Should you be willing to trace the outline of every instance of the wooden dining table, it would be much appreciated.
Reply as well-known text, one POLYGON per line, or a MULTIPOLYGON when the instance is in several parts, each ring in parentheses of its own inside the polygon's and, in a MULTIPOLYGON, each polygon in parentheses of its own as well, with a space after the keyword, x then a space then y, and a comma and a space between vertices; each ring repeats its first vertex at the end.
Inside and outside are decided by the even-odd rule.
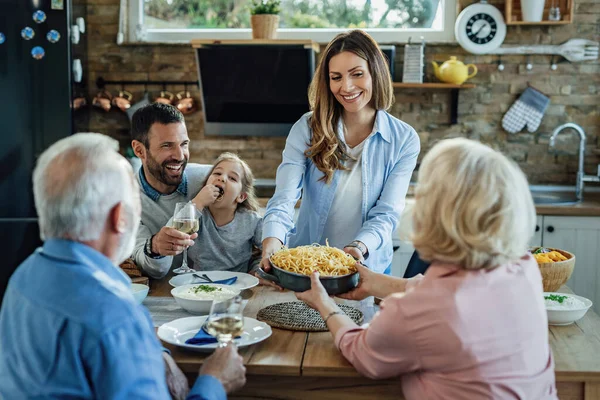
MULTIPOLYGON (((273 328, 272 336, 260 343, 239 349, 247 370, 247 383, 242 389, 230 395, 231 399, 349 399, 403 399, 400 378, 373 380, 361 376, 336 348, 330 332, 301 332, 273 328)), ((549 338, 555 361, 556 384, 560 400, 600 400, 600 317, 590 309, 584 318, 569 326, 549 326, 549 338)), ((286 291, 282 292, 270 287, 258 286, 241 292, 248 301, 243 314, 247 317, 256 318, 258 311, 271 304, 296 300, 293 292, 286 291)), ((193 383, 207 354, 191 351, 162 342, 170 350, 174 360, 193 383)), ((364 315, 364 322, 369 322, 379 309, 371 297, 359 302, 339 301, 360 309, 364 315)), ((150 296, 169 297, 172 288, 168 283, 168 278, 151 282, 150 296)), ((566 286, 560 291, 571 292, 566 286)))

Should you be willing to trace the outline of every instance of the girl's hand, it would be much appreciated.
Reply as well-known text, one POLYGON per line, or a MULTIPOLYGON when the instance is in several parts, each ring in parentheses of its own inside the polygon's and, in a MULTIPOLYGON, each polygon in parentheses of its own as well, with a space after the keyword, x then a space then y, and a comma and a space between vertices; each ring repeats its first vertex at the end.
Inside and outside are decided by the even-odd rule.
POLYGON ((269 260, 269 257, 283 246, 282 242, 278 239, 274 237, 268 237, 263 240, 262 245, 262 259, 260 263, 261 268, 266 272, 270 271, 271 267, 269 260))
POLYGON ((370 270, 358 262, 355 264, 358 271, 360 278, 358 285, 352 290, 348 292, 343 294, 337 295, 337 297, 349 300, 354 300, 359 301, 364 299, 372 295, 370 287, 372 283, 373 279, 373 275, 377 273, 370 270))
POLYGON ((201 190, 192 201, 196 206, 200 210, 209 205, 214 203, 219 195, 220 195, 220 191, 218 187, 214 185, 206 184, 201 190))
POLYGON ((305 292, 295 293, 296 297, 300 300, 304 302, 309 306, 314 309, 318 310, 322 308, 326 304, 330 302, 334 303, 319 280, 319 273, 315 271, 310 275, 311 281, 311 289, 305 292))

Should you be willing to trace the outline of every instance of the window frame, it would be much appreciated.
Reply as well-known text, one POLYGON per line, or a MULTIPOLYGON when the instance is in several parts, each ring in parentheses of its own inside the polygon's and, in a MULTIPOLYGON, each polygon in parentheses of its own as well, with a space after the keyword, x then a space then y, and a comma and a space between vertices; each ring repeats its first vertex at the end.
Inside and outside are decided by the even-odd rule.
MULTIPOLYGON (((192 39, 221 40, 251 39, 251 29, 148 29, 143 26, 144 15, 143 0, 129 0, 128 20, 127 24, 128 30, 127 35, 129 43, 189 43, 192 39)), ((394 44, 407 43, 411 37, 413 42, 420 42, 422 37, 426 43, 456 43, 454 28, 457 15, 457 0, 440 0, 443 7, 442 12, 444 29, 440 31, 429 29, 365 29, 379 44, 394 44)), ((278 29, 278 39, 295 40, 312 40, 320 44, 327 44, 339 33, 347 31, 349 29, 308 29, 278 29)))

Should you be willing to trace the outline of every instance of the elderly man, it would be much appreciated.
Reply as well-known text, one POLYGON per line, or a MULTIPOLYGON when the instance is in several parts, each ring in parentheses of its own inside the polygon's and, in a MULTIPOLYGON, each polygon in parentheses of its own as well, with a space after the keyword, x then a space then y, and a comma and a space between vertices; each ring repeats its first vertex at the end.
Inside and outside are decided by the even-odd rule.
POLYGON ((188 164, 190 143, 183 115, 175 107, 159 103, 155 103, 137 110, 132 119, 132 146, 136 155, 143 163, 136 176, 141 188, 142 216, 133 255, 135 262, 152 278, 162 278, 168 273, 172 265, 179 266, 182 260, 181 256, 174 257, 193 244, 197 234, 187 235, 165 225, 173 215, 176 203, 192 201, 199 192, 211 165, 188 164))
MULTIPOLYGON (((0 314, 0 399, 46 398, 117 399, 143 398, 154 399, 170 399, 165 376, 164 356, 172 369, 172 359, 162 351, 146 309, 136 304, 130 290, 130 281, 116 265, 131 254, 140 214, 139 190, 129 165, 115 150, 119 147, 114 140, 99 134, 77 134, 54 144, 40 156, 33 177, 35 202, 44 245, 20 265, 10 280, 0 314)), ((245 369, 235 348, 231 347, 217 350, 204 364, 188 399, 226 399, 226 393, 242 386, 245 381, 245 369)))

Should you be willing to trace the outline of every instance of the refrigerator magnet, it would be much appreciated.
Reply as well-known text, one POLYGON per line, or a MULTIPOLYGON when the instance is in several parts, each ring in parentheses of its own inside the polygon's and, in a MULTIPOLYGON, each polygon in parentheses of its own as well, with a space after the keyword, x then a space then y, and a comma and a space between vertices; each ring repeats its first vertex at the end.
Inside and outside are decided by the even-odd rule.
POLYGON ((64 0, 52 0, 51 3, 51 9, 54 10, 64 10, 64 0))

